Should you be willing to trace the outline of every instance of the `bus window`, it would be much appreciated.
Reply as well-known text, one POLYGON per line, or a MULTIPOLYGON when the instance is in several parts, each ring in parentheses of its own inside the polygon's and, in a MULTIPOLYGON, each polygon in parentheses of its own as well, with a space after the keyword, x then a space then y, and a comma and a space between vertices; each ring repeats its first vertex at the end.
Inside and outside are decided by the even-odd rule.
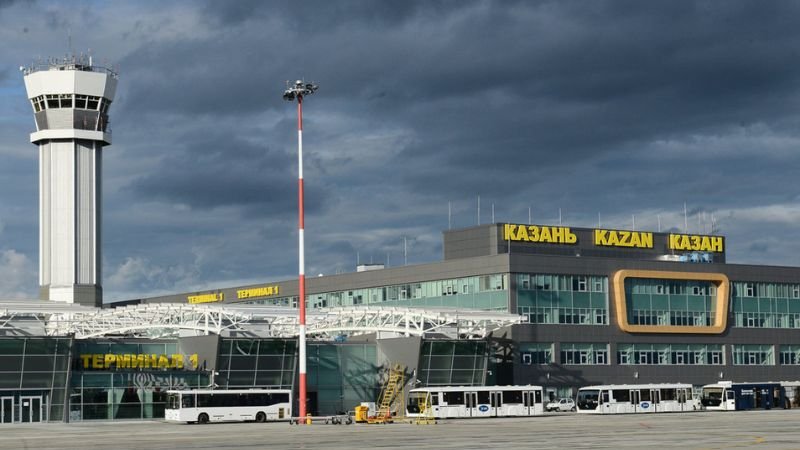
POLYGON ((489 402, 489 391, 479 391, 477 394, 478 401, 477 399, 478 404, 488 404, 489 402))
POLYGON ((613 390, 613 396, 614 400, 618 403, 629 402, 630 400, 630 391, 628 390, 613 390))
POLYGON ((647 402, 651 401, 651 393, 649 389, 641 389, 640 396, 640 401, 647 402))
POLYGON ((516 391, 503 391, 503 401, 506 403, 512 403, 521 404, 523 403, 522 396, 522 391, 514 390, 516 391))
POLYGON ((439 393, 437 392, 435 393, 431 393, 430 401, 432 406, 436 406, 439 405, 439 393))
POLYGON ((464 405, 464 392, 444 392, 444 402, 449 405, 464 405))
POLYGON ((184 408, 193 408, 194 406, 194 396, 192 395, 183 395, 182 398, 182 405, 180 405, 184 408))
POLYGON ((602 391, 600 401, 601 405, 603 403, 609 403, 609 392, 607 391, 602 391))
POLYGON ((676 389, 672 388, 664 388, 666 389, 661 389, 661 400, 664 401, 672 401, 676 399, 676 389))
POLYGON ((535 403, 540 404, 542 403, 542 392, 540 391, 534 391, 534 393, 535 403))

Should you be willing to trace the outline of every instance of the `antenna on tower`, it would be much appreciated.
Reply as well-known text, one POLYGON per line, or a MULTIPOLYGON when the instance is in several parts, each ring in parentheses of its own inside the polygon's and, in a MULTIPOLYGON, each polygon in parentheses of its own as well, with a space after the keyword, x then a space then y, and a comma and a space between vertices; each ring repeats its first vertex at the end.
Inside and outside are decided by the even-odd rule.
POLYGON ((451 203, 452 202, 448 201, 448 229, 449 231, 452 227, 452 218, 451 203))
POLYGON ((685 201, 684 203, 684 228, 683 232, 686 233, 688 233, 688 221, 687 206, 685 201))
POLYGON ((482 224, 480 222, 481 217, 480 216, 480 195, 478 195, 477 198, 477 223, 478 225, 482 224))

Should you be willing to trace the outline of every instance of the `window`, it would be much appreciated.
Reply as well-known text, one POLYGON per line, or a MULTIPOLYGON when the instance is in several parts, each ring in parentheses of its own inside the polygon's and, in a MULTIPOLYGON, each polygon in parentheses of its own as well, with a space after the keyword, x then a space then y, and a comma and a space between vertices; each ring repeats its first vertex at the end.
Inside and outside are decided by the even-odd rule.
POLYGON ((575 291, 580 292, 584 292, 588 291, 587 278, 584 276, 581 276, 577 277, 573 277, 573 285, 572 290, 575 291))
POLYGON ((443 394, 444 398, 444 402, 449 405, 464 405, 464 392, 444 392, 443 394))
POLYGON ((773 347, 770 345, 761 345, 755 344, 753 345, 734 345, 732 351, 735 365, 774 365, 773 347))
POLYGON ((744 296, 747 297, 754 297, 755 295, 755 284, 753 283, 745 283, 744 290, 744 296))
POLYGON ((60 97, 60 107, 63 108, 72 108, 72 94, 61 94, 60 97))
POLYGON ((526 365, 531 365, 532 363, 532 354, 528 352, 524 352, 523 354, 522 352, 522 363, 526 365))
POLYGON ((600 365, 604 365, 607 364, 607 355, 608 351, 606 350, 599 350, 601 351, 596 351, 595 355, 596 357, 596 364, 600 365))

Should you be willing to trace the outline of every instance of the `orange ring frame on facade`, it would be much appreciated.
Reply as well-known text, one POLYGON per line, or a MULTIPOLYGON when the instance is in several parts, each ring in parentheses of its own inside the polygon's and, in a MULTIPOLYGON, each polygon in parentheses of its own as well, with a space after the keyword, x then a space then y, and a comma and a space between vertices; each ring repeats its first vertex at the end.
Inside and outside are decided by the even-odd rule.
POLYGON ((623 331, 631 333, 671 333, 694 334, 719 334, 725 331, 727 324, 730 284, 728 276, 718 273, 706 273, 642 270, 618 270, 613 277, 614 299, 618 326, 623 331), (626 278, 633 278, 667 280, 684 280, 707 281, 715 284, 717 294, 714 321, 712 325, 706 326, 645 325, 632 325, 628 323, 627 312, 627 301, 625 291, 625 282, 626 278))

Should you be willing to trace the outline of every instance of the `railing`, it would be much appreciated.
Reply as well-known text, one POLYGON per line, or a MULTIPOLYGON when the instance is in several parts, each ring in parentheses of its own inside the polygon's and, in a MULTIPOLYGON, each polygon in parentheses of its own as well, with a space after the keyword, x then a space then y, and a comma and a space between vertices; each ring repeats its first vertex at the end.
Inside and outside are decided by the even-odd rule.
POLYGON ((118 72, 110 68, 101 66, 94 65, 90 56, 81 55, 79 56, 68 56, 62 59, 52 58, 45 62, 41 61, 35 63, 28 66, 21 66, 20 69, 25 76, 41 71, 52 71, 65 70, 83 71, 105 73, 114 78, 119 79, 118 72))

